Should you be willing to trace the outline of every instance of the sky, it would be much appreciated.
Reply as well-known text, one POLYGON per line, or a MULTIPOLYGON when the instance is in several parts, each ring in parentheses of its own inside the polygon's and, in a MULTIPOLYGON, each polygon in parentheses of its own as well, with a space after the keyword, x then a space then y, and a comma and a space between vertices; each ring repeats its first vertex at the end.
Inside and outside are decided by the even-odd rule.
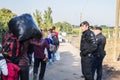
POLYGON ((32 14, 36 9, 38 10, 43 14, 45 13, 43 12, 49 8, 47 7, 51 7, 52 11, 53 23, 66 21, 73 25, 79 25, 80 23, 80 15, 82 15, 81 21, 87 21, 91 24, 89 25, 101 25, 114 26, 115 24, 115 22, 116 0, 0 0, 0 8, 6 8, 11 10, 12 12, 17 14, 18 15, 25 14, 23 13, 28 13, 32 14))

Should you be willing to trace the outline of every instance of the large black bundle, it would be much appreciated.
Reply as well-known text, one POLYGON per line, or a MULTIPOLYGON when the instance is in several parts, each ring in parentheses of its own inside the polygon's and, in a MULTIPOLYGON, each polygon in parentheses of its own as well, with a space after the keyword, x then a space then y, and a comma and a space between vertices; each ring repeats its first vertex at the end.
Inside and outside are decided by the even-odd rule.
POLYGON ((23 14, 23 15, 15 17, 10 20, 8 24, 9 30, 20 40, 18 41, 23 41, 31 38, 38 37, 38 36, 41 37, 41 31, 36 25, 31 15, 29 14, 23 14))

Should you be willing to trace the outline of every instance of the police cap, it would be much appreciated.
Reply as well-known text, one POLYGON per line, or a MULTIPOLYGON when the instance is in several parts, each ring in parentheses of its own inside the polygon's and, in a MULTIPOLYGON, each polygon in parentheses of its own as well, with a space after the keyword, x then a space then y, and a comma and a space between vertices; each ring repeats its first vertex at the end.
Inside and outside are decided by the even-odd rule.
POLYGON ((80 27, 84 25, 89 26, 89 23, 87 21, 83 21, 80 25, 80 27))
POLYGON ((102 28, 100 27, 95 27, 96 30, 101 30, 102 32, 102 28))

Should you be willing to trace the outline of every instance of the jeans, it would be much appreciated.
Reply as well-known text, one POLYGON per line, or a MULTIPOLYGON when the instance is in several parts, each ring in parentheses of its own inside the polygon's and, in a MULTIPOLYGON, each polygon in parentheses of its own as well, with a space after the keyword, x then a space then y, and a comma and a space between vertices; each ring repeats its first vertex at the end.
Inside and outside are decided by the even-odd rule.
POLYGON ((51 53, 52 52, 48 51, 48 58, 51 59, 51 53))

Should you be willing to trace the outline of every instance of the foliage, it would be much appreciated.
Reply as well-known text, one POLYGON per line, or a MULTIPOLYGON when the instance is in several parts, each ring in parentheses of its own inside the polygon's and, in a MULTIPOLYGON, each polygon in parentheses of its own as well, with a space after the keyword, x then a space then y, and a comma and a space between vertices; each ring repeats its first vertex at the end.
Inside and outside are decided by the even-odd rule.
MULTIPOLYGON (((102 30, 103 36, 104 34, 106 38, 113 38, 114 32, 114 28, 109 27, 106 27, 102 28, 102 30)), ((81 36, 81 32, 79 28, 73 28, 73 35, 79 36, 80 34, 81 36)), ((120 34, 119 36, 120 39, 120 34)), ((120 31, 118 32, 120 33, 120 31)))
POLYGON ((1 9, 0 10, 0 43, 1 41, 3 36, 6 30, 8 30, 8 25, 7 24, 12 17, 13 19, 13 17, 17 15, 13 13, 12 12, 12 11, 8 9, 3 8, 1 9))
MULTIPOLYGON (((99 27, 103 28, 107 28, 109 26, 105 25, 100 25, 99 27)), ((98 25, 94 25, 94 27, 98 27, 98 25)))
POLYGON ((79 28, 73 28, 73 35, 75 35, 79 36, 80 34, 81 33, 79 28))
POLYGON ((41 28, 39 29, 43 29, 42 22, 42 16, 40 12, 36 9, 36 10, 33 14, 34 17, 38 26, 39 27, 41 28))
POLYGON ((107 28, 103 28, 102 33, 108 38, 113 38, 114 32, 114 28, 108 28, 110 27, 107 28))
POLYGON ((63 32, 72 33, 72 30, 73 28, 71 24, 67 22, 65 22, 61 23, 63 22, 58 22, 54 24, 57 28, 59 31, 63 32))
POLYGON ((99 25, 94 25, 94 27, 97 27, 99 25))
POLYGON ((40 28, 41 29, 45 31, 46 30, 47 30, 51 28, 53 24, 53 20, 51 15, 52 13, 52 11, 50 7, 48 7, 48 10, 45 10, 42 18, 42 13, 41 15, 40 11, 36 10, 33 14, 34 17, 37 23, 40 28))
POLYGON ((3 8, 1 9, 0 10, 0 28, 2 28, 6 30, 7 28, 8 30, 7 22, 8 24, 9 20, 15 16, 17 15, 13 13, 12 12, 12 11, 8 9, 3 8))
MULTIPOLYGON (((33 14, 33 15, 39 27, 43 30, 44 30, 44 31, 49 29, 53 26, 53 20, 51 15, 52 13, 52 11, 50 7, 48 7, 48 10, 45 10, 43 16, 43 18, 41 14, 37 9, 33 14)), ((71 24, 67 22, 58 22, 54 24, 54 25, 56 28, 58 30, 62 32, 72 33, 72 28, 73 28, 71 24)))
POLYGON ((99 27, 106 28, 108 27, 106 25, 102 25, 99 27))
POLYGON ((44 22, 43 20, 44 31, 46 28, 47 30, 51 28, 53 24, 53 20, 51 15, 52 13, 52 11, 50 7, 49 6, 47 12, 45 9, 44 13, 43 17, 44 15, 44 20, 43 18, 44 22))

